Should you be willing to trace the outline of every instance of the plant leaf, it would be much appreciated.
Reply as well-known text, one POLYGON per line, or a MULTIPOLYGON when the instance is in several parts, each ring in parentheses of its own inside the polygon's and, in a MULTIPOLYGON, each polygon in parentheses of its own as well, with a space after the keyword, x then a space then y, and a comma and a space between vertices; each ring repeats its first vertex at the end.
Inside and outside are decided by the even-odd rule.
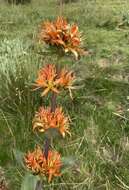
POLYGON ((16 149, 13 149, 13 153, 14 157, 18 164, 24 168, 24 162, 23 164, 24 157, 24 153, 16 149))
POLYGON ((23 179, 22 185, 21 186, 21 190, 35 190, 36 188, 37 182, 40 180, 38 176, 35 176, 29 173, 27 173, 23 179))
POLYGON ((63 174, 69 172, 69 168, 71 172, 71 169, 73 169, 76 168, 77 165, 77 160, 75 159, 76 158, 71 156, 70 157, 64 157, 62 158, 62 163, 64 164, 62 165, 62 170, 61 170, 62 172, 61 172, 63 174), (70 168, 72 168, 70 169, 70 168))
POLYGON ((71 167, 76 165, 76 161, 78 161, 74 158, 76 157, 68 156, 70 157, 62 157, 62 162, 64 167, 68 166, 72 166, 71 167))

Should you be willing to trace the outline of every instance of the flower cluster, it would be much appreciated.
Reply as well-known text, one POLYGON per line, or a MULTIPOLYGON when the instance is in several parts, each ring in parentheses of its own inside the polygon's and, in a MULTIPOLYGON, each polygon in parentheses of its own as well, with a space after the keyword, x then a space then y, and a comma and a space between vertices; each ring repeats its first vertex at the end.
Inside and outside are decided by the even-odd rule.
POLYGON ((49 65, 45 65, 42 69, 41 68, 38 74, 38 77, 35 83, 36 89, 43 88, 43 92, 42 92, 41 96, 44 96, 50 91, 54 92, 58 94, 59 93, 61 88, 66 89, 68 89, 70 92, 70 96, 71 94, 71 89, 74 89, 73 85, 75 81, 75 75, 71 72, 67 71, 69 70, 63 69, 59 72, 58 70, 57 72, 56 66, 53 64, 47 64, 49 65))
POLYGON ((80 31, 79 33, 78 26, 75 24, 72 25, 68 24, 67 20, 59 16, 55 22, 52 22, 48 21, 43 23, 41 27, 40 38, 41 41, 43 41, 48 44, 54 46, 58 46, 56 47, 62 48, 65 53, 70 52, 74 54, 77 60, 79 54, 82 54, 83 52, 83 50, 81 48, 82 41, 80 31))
POLYGON ((69 127, 69 118, 65 116, 63 112, 61 107, 57 107, 54 112, 51 112, 51 108, 49 107, 45 109, 44 107, 40 107, 38 112, 36 113, 34 118, 33 121, 33 130, 37 129, 40 132, 44 132, 49 129, 56 129, 64 138, 65 136, 65 135, 67 132, 70 136, 69 127))
POLYGON ((48 180, 49 182, 51 181, 53 176, 59 176, 61 175, 60 170, 62 165, 61 158, 60 154, 58 152, 49 150, 48 153, 47 160, 44 153, 40 147, 39 146, 32 152, 28 152, 28 154, 26 154, 24 160, 27 167, 30 170, 35 174, 45 175, 48 176, 48 180))

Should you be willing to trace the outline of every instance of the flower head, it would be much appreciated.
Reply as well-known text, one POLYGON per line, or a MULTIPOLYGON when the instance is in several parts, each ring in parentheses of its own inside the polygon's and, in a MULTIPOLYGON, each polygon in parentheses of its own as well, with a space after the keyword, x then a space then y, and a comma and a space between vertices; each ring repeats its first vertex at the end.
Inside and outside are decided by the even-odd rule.
POLYGON ((79 32, 78 26, 74 24, 75 25, 72 25, 69 29, 67 36, 67 41, 65 45, 64 49, 66 53, 68 52, 72 52, 75 56, 77 60, 78 56, 83 50, 80 48, 82 40, 81 39, 81 34, 79 32))
POLYGON ((57 90, 58 80, 56 79, 57 73, 56 74, 56 69, 55 65, 51 64, 47 64, 49 65, 46 65, 39 71, 37 80, 36 81, 35 86, 38 88, 43 88, 44 90, 42 94, 42 96, 44 96, 50 91, 52 91, 56 93, 59 93, 58 88, 57 90))
POLYGON ((79 55, 84 53, 84 52, 81 48, 82 41, 81 39, 81 35, 78 29, 78 26, 75 24, 72 25, 68 24, 67 20, 62 17, 58 17, 56 21, 54 22, 52 22, 48 21, 43 23, 41 27, 40 38, 40 40, 45 42, 46 43, 50 45, 55 46, 62 48, 65 53, 70 52, 74 54, 77 60, 78 56, 79 55))
POLYGON ((38 77, 35 83, 36 89, 42 88, 43 90, 41 96, 45 96, 47 93, 51 91, 57 93, 55 94, 59 94, 61 89, 68 89, 70 93, 71 98, 72 96, 71 89, 75 89, 73 85, 76 80, 74 73, 69 71, 65 69, 61 69, 60 71, 57 71, 56 66, 52 64, 47 64, 49 65, 45 65, 42 69, 39 70, 38 77))
POLYGON ((43 160, 42 151, 40 147, 39 146, 32 152, 28 152, 28 153, 25 157, 24 159, 27 167, 28 169, 32 170, 33 173, 36 174, 40 173, 42 160, 43 160))
POLYGON ((51 108, 47 107, 49 108, 40 107, 38 112, 36 113, 34 118, 33 121, 33 130, 37 129, 40 132, 44 132, 49 129, 54 129, 58 130, 60 134, 61 134, 64 138, 66 133, 70 134, 69 129, 69 118, 65 116, 63 112, 61 107, 57 107, 54 112, 51 112, 51 108))
POLYGON ((58 176, 62 175, 60 173, 60 169, 62 165, 61 161, 61 157, 59 153, 58 152, 50 151, 49 149, 48 154, 47 161, 45 158, 44 160, 44 164, 43 164, 45 168, 46 174, 47 176, 48 174, 48 181, 50 182, 53 176, 58 176))
POLYGON ((74 73, 71 71, 70 73, 68 70, 64 69, 62 69, 60 73, 59 82, 60 86, 64 88, 64 89, 68 89, 70 93, 70 97, 72 98, 72 94, 71 90, 74 89, 75 89, 73 85, 76 80, 74 73))
POLYGON ((50 45, 54 45, 58 46, 60 45, 64 45, 64 43, 61 37, 62 33, 62 32, 66 31, 66 29, 68 26, 67 21, 60 17, 58 17, 58 19, 54 22, 50 22, 48 21, 43 23, 41 27, 40 39, 46 43, 50 45))
POLYGON ((48 177, 48 181, 50 182, 51 181, 53 176, 59 176, 61 175, 60 170, 62 165, 61 161, 61 157, 59 153, 58 152, 49 150, 48 153, 47 160, 44 153, 40 147, 39 146, 32 152, 28 152, 28 154, 26 154, 24 159, 25 161, 26 167, 30 170, 35 174, 37 174, 44 175, 48 177))

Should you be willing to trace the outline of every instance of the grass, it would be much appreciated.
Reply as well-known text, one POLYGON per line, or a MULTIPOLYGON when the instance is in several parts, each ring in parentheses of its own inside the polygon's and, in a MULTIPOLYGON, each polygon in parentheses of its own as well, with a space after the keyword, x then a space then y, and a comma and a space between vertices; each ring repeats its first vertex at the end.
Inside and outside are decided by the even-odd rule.
MULTIPOLYGON (((90 56, 83 58, 77 62, 72 59, 72 66, 69 58, 61 60, 62 64, 67 64, 75 70, 78 76, 83 77, 84 88, 74 93, 75 98, 73 102, 66 96, 59 99, 59 103, 63 105, 64 109, 69 113, 73 120, 71 127, 72 137, 65 140, 55 140, 57 145, 55 148, 61 152, 65 156, 72 156, 77 159, 77 164, 65 171, 63 177, 55 179, 51 184, 44 183, 45 189, 57 190, 68 190, 72 189, 91 190, 129 190, 129 115, 127 110, 129 107, 129 101, 126 99, 129 94, 129 53, 128 49, 129 41, 129 28, 125 25, 118 29, 118 25, 123 22, 123 15, 129 11, 129 3, 124 0, 110 0, 106 1, 98 0, 79 0, 78 2, 64 5, 64 14, 70 22, 77 22, 84 36, 84 45, 92 52, 90 56)), ((16 162, 13 155, 13 149, 17 149, 25 152, 34 147, 34 143, 43 143, 43 138, 32 133, 32 126, 31 122, 35 111, 41 103, 48 104, 45 100, 41 100, 37 92, 32 92, 32 84, 35 78, 37 71, 43 63, 56 60, 55 56, 51 56, 47 57, 39 54, 40 48, 37 44, 36 36, 38 31, 38 27, 43 20, 55 18, 58 14, 59 5, 53 0, 33 1, 30 5, 10 6, 1 1, 0 12, 0 102, 0 165, 5 169, 7 178, 11 189, 19 190, 25 172, 16 162)))

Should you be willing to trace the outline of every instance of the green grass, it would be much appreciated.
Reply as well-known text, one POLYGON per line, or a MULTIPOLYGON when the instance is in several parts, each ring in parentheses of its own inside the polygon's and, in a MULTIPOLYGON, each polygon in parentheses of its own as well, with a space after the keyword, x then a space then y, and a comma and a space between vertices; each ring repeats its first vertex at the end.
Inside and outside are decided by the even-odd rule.
MULTIPOLYGON (((129 3, 125 0, 110 0, 106 1, 98 0, 78 0, 78 2, 64 5, 64 14, 70 22, 77 22, 84 37, 84 45, 92 52, 90 56, 82 58, 76 63, 72 58, 72 65, 69 57, 61 60, 61 64, 67 64, 74 69, 78 76, 83 78, 84 88, 74 93, 74 101, 69 100, 67 96, 59 98, 59 102, 69 114, 72 118, 73 122, 71 126, 72 137, 64 139, 56 139, 54 147, 61 152, 63 156, 73 156, 77 160, 77 164, 68 169, 61 178, 54 179, 52 184, 44 184, 44 189, 59 190, 68 190, 72 189, 79 190, 129 190, 129 116, 128 112, 129 104, 127 97, 129 93, 129 29, 126 25, 119 29, 118 26, 122 21, 123 15, 129 11, 129 3)), ((9 182, 10 189, 19 190, 25 172, 16 162, 13 155, 13 149, 17 149, 25 152, 33 148, 36 143, 43 143, 43 137, 33 134, 32 129, 32 119, 36 110, 41 103, 48 104, 49 101, 41 100, 38 93, 32 91, 32 83, 34 82, 36 74, 41 65, 56 60, 55 56, 47 56, 39 54, 40 48, 37 44, 37 34, 40 23, 44 20, 49 19, 53 19, 58 15, 59 9, 58 3, 54 0, 39 0, 27 5, 11 6, 1 2, 0 11, 0 145, 1 149, 0 154, 0 165, 6 170, 6 177, 9 182)))

